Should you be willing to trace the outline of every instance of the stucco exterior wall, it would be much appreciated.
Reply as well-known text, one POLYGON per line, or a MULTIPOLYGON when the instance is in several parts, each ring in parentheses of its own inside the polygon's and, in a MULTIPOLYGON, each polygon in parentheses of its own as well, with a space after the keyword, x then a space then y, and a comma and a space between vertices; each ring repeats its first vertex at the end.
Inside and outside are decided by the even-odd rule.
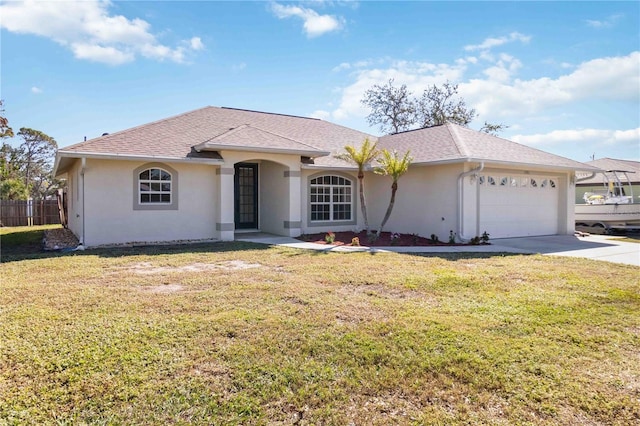
POLYGON ((286 231, 284 227, 285 221, 289 221, 289 188, 288 177, 285 176, 286 167, 276 163, 264 161, 259 164, 259 224, 261 231, 280 235, 284 235, 286 231))
POLYGON ((85 245, 90 246, 136 242, 144 242, 207 239, 215 238, 216 211, 215 206, 216 193, 215 178, 215 166, 178 163, 168 165, 179 174, 178 187, 179 206, 177 210, 134 210, 134 170, 147 162, 87 159, 84 177, 85 187, 85 245))
MULTIPOLYGON (((463 170, 463 165, 455 165, 429 166, 411 165, 407 173, 399 179, 394 208, 384 230, 388 231, 412 234, 428 237, 432 234, 437 235, 441 241, 447 241, 450 229, 456 231, 457 223, 457 177, 463 170)), ((371 229, 378 229, 382 221, 390 199, 392 181, 390 177, 368 173, 365 179, 365 184, 371 229)))
POLYGON ((72 167, 67 171, 66 176, 68 188, 67 189, 67 211, 68 227, 79 239, 82 243, 82 186, 81 188, 82 180, 80 173, 81 164, 79 160, 76 160, 72 167))

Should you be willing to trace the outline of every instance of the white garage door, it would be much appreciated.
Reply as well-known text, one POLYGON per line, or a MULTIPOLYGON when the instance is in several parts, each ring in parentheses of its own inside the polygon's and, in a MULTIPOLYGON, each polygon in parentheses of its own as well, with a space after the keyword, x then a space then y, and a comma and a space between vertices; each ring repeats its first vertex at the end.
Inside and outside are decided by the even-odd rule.
POLYGON ((479 177, 478 182, 480 186, 480 216, 481 230, 489 233, 492 238, 499 238, 540 235, 552 235, 558 233, 559 211, 559 191, 557 178, 545 176, 529 176, 487 174, 479 177))

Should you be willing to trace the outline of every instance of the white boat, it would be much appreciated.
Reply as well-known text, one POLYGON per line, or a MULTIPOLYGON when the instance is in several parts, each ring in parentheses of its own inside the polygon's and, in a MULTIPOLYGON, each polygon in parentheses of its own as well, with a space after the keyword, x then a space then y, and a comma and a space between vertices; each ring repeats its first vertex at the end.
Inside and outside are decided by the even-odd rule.
POLYGON ((633 190, 626 171, 620 170, 606 170, 601 173, 603 177, 603 189, 584 193, 584 204, 575 204, 575 221, 577 230, 589 230, 599 232, 610 232, 616 230, 640 229, 640 204, 634 202, 633 190), (626 187, 621 181, 627 182, 626 187))

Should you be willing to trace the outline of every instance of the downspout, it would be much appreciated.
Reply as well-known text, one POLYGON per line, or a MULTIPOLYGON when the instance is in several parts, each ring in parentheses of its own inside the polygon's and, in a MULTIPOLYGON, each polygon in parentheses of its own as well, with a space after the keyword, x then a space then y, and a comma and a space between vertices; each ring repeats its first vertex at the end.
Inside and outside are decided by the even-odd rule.
POLYGON ((80 243, 76 250, 84 250, 85 242, 85 177, 86 161, 86 157, 81 157, 81 168, 80 173, 82 184, 82 233, 80 243))
MULTIPOLYGON (((458 222, 457 235, 462 241, 471 239, 463 235, 463 222, 464 200, 463 182, 465 177, 471 175, 475 175, 481 172, 484 168, 484 162, 480 162, 480 164, 477 168, 461 173, 458 177, 458 201, 457 205, 458 211, 458 222)), ((477 189, 476 202, 476 228, 479 229, 480 225, 479 223, 480 219, 480 193, 477 189)))

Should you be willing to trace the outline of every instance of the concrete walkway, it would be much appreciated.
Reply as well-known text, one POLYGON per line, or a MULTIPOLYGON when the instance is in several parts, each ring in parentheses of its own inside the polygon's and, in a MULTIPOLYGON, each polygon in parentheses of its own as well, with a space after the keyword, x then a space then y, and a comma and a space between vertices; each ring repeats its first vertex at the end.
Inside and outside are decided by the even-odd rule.
POLYGON ((278 245, 287 247, 328 252, 367 252, 428 253, 500 253, 537 254, 576 257, 640 266, 640 244, 631 242, 617 241, 615 237, 595 235, 587 237, 575 237, 571 235, 563 235, 499 239, 491 240, 491 245, 469 246, 416 246, 402 247, 398 246, 382 247, 365 247, 337 246, 303 242, 293 238, 277 236, 264 233, 248 233, 246 234, 236 234, 236 241, 244 241, 272 245, 278 245))

